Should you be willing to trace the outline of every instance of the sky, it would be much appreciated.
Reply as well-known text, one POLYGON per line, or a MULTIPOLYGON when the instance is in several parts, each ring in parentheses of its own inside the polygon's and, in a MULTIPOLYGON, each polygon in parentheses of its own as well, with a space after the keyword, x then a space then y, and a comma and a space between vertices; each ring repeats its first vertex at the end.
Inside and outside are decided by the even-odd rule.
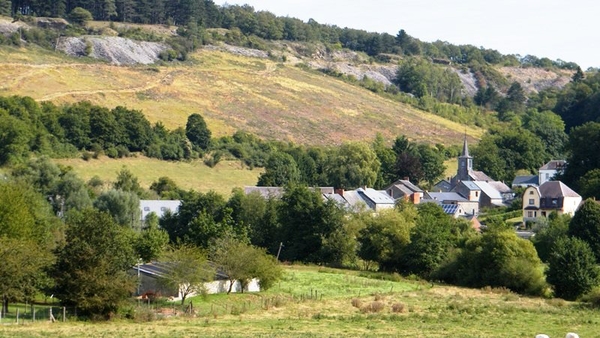
POLYGON ((600 67, 600 1, 580 0, 503 0, 460 0, 304 0, 214 0, 216 4, 249 4, 257 10, 266 10, 278 16, 290 16, 306 21, 311 18, 320 23, 395 35, 402 29, 412 36, 426 42, 441 40, 457 45, 466 44, 497 50, 503 54, 535 55, 540 58, 547 57, 553 60, 559 59, 579 64, 584 70, 590 67, 600 67))

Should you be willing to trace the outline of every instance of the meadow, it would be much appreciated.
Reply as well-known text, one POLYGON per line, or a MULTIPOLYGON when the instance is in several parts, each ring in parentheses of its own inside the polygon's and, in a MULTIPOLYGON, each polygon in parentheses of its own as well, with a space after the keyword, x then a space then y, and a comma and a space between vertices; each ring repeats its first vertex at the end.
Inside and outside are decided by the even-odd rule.
MULTIPOLYGON (((503 289, 468 289, 403 278, 397 275, 368 273, 311 266, 286 266, 284 278, 270 290, 256 294, 211 295, 191 299, 197 314, 160 317, 153 321, 116 319, 108 322, 89 322, 73 321, 49 323, 43 322, 0 326, 0 336, 27 337, 46 337, 50 336, 71 337, 195 337, 316 337, 327 336, 396 337, 532 337, 541 332, 553 337, 563 337, 568 332, 576 332, 582 337, 599 337, 600 312, 583 304, 555 299, 527 298, 503 289)), ((136 311, 146 311, 142 305, 136 311)))
POLYGON ((181 189, 205 192, 212 190, 224 196, 229 196, 233 188, 256 185, 259 176, 263 169, 249 169, 239 161, 222 161, 213 168, 206 166, 201 160, 172 162, 149 158, 138 154, 134 157, 118 159, 112 159, 105 156, 87 161, 80 159, 63 159, 53 160, 58 164, 71 167, 76 174, 85 181, 97 176, 107 183, 116 181, 117 174, 122 168, 126 168, 137 177, 142 187, 148 189, 151 184, 164 176, 171 178, 181 189))

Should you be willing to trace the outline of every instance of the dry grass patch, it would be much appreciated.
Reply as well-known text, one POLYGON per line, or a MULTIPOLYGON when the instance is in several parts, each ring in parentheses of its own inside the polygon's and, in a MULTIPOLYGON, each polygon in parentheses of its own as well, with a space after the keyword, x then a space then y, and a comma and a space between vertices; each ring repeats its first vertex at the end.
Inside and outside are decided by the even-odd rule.
POLYGON ((241 165, 240 161, 222 161, 213 168, 209 168, 200 160, 185 162, 171 162, 140 156, 121 159, 111 159, 107 157, 102 157, 97 160, 67 159, 55 160, 56 163, 72 167, 76 174, 86 181, 95 176, 100 177, 103 181, 112 182, 116 180, 117 172, 125 167, 138 177, 142 187, 148 188, 155 181, 162 176, 166 176, 174 180, 181 189, 188 190, 192 189, 197 191, 206 192, 212 190, 227 197, 235 187, 243 187, 247 185, 255 185, 262 170, 258 169, 250 170, 241 165))

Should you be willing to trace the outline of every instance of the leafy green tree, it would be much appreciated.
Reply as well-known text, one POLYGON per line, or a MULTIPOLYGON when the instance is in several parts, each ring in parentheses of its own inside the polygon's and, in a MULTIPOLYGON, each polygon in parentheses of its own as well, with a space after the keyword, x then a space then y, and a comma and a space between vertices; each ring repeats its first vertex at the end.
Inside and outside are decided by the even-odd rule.
POLYGON ((543 262, 548 262, 550 256, 552 252, 552 248, 555 242, 559 239, 568 236, 569 227, 569 223, 572 218, 568 215, 559 215, 553 211, 548 217, 547 224, 536 224, 534 229, 535 235, 532 239, 532 241, 540 258, 543 262))
POLYGON ((524 127, 539 137, 543 144, 548 154, 551 158, 564 158, 565 148, 568 140, 568 136, 565 132, 565 124, 559 116, 550 111, 544 111, 540 112, 530 109, 524 117, 523 119, 524 127))
POLYGON ((275 152, 270 156, 265 168, 265 172, 260 175, 257 184, 259 186, 270 186, 281 187, 290 184, 298 183, 300 179, 300 173, 297 165, 293 157, 287 153, 279 152, 275 152))
POLYGON ((441 207, 432 203, 426 203, 419 205, 416 226, 411 230, 410 241, 406 248, 402 264, 406 271, 412 273, 428 278, 432 272, 436 270, 445 258, 448 251, 456 244, 452 242, 452 236, 451 229, 453 225, 451 217, 444 213, 441 207))
MULTIPOLYGON (((594 155, 600 146, 600 123, 594 122, 588 122, 571 130, 569 134, 569 141, 567 147, 570 155, 567 161, 569 164, 566 168, 564 174, 564 182, 577 191, 584 187, 578 185, 580 179, 589 171, 600 168, 600 158, 594 155)), ((590 180, 592 177, 588 177, 590 180)))
POLYGON ((185 192, 181 189, 178 186, 171 178, 164 176, 159 177, 158 181, 153 182, 150 186, 150 190, 154 191, 163 199, 177 200, 181 199, 185 192))
POLYGON ((585 77, 584 73, 583 72, 579 66, 578 66, 575 73, 573 74, 572 78, 572 82, 577 83, 581 82, 585 77))
POLYGON ((139 209, 140 201, 137 195, 131 192, 119 190, 110 190, 101 194, 94 202, 94 207, 100 211, 106 212, 111 215, 116 223, 134 229, 140 229, 141 210, 139 209))
POLYGON ((423 179, 432 185, 444 174, 446 168, 444 165, 444 159, 443 155, 434 148, 429 145, 425 144, 420 144, 417 148, 420 162, 423 170, 423 179))
POLYGON ((598 261, 600 261, 600 206, 593 199, 587 199, 574 215, 569 224, 569 235, 580 239, 588 243, 598 261))
POLYGON ((227 293, 229 294, 232 290, 235 282, 239 281, 243 290, 254 277, 260 279, 260 286, 264 290, 273 285, 281 276, 283 272, 278 263, 272 256, 268 256, 263 249, 259 249, 234 238, 229 236, 225 236, 214 241, 211 246, 211 251, 210 258, 218 267, 222 271, 227 275, 230 283, 227 293))
POLYGON ((280 256, 282 260, 312 262, 324 262, 323 251, 324 239, 342 226, 343 214, 335 202, 324 202, 322 196, 319 191, 312 190, 303 186, 292 186, 287 188, 278 207, 278 219, 280 224, 279 237, 284 246, 280 256))
POLYGON ((132 244, 131 231, 116 224, 110 215, 93 209, 89 209, 80 214, 73 214, 67 220, 66 241, 64 246, 57 251, 57 261, 52 271, 55 284, 52 291, 55 295, 64 305, 77 307, 79 315, 94 317, 98 316, 108 318, 130 294, 135 288, 134 280, 126 272, 136 263, 137 259, 132 244))
POLYGON ((500 114, 500 119, 504 121, 503 116, 506 116, 506 113, 511 112, 518 114, 523 113, 525 108, 525 103, 527 99, 525 92, 521 85, 517 82, 513 82, 509 88, 506 97, 500 101, 497 109, 500 114))
POLYGON ((143 197, 145 193, 139 182, 138 178, 128 169, 124 165, 117 174, 117 179, 113 185, 114 189, 119 190, 126 192, 130 192, 136 194, 139 198, 143 197))
POLYGON ((30 128, 24 122, 17 118, 6 114, 2 114, 2 110, 0 110, 0 164, 17 163, 28 157, 30 149, 29 144, 33 136, 30 128))
POLYGON ((93 20, 92 14, 87 10, 78 6, 71 11, 69 15, 69 19, 76 25, 84 26, 88 23, 86 22, 93 20))
POLYGON ((507 229, 492 229, 481 236, 475 237, 467 242, 464 248, 453 262, 450 276, 445 276, 445 281, 471 287, 482 287, 486 286, 497 287, 505 287, 515 292, 533 295, 542 295, 546 288, 541 263, 531 242, 517 237, 514 232, 507 229))
POLYGON ((191 245, 179 245, 181 246, 171 248, 164 253, 161 260, 166 263, 168 267, 164 275, 159 278, 159 283, 169 289, 179 291, 182 297, 181 304, 184 304, 187 297, 193 294, 205 292, 204 283, 212 280, 215 275, 215 270, 209 264, 205 256, 199 248, 191 245))
POLYGON ((329 182, 335 187, 350 189, 365 186, 373 187, 375 183, 380 169, 380 163, 375 152, 367 143, 352 142, 350 143, 345 143, 335 150, 329 156, 329 160, 326 165, 325 171, 329 182))
POLYGON ((380 163, 380 168, 375 186, 376 189, 381 189, 393 182, 396 178, 394 167, 395 167, 396 155, 393 150, 393 149, 385 145, 385 141, 381 133, 377 133, 375 139, 372 144, 372 147, 375 152, 380 163))
POLYGON ((382 270, 389 271, 397 270, 402 261, 405 248, 410 242, 410 234, 411 230, 415 225, 416 211, 413 206, 407 206, 400 212, 393 210, 386 211, 379 213, 378 217, 372 217, 369 212, 356 216, 365 225, 359 232, 358 237, 359 247, 358 254, 360 258, 368 262, 376 262, 382 270))
POLYGON ((596 264, 596 259, 592 250, 586 242, 577 238, 562 237, 557 239, 553 246, 549 258, 549 266, 547 272, 547 281, 553 286, 555 296, 569 300, 575 300, 580 296, 592 290, 592 288, 598 285, 600 275, 600 271, 596 264))
POLYGON ((195 146, 203 150, 207 150, 210 144, 211 138, 211 133, 206 124, 202 116, 199 114, 194 113, 189 116, 186 125, 186 135, 190 142, 195 146))
POLYGON ((158 218, 155 213, 151 213, 146 216, 146 227, 138 235, 135 245, 135 249, 140 258, 145 262, 149 262, 159 258, 169 243, 169 237, 166 231, 158 227, 158 218))
POLYGON ((578 181, 577 186, 580 187, 579 190, 580 193, 583 198, 593 198, 595 199, 600 198, 600 169, 594 169, 589 171, 582 177, 578 181))

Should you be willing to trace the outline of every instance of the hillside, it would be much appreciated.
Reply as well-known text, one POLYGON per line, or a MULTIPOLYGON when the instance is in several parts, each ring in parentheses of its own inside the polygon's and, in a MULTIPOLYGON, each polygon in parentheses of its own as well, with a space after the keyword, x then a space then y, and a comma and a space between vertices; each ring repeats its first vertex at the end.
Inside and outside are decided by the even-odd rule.
MULTIPOLYGON (((193 61, 159 66, 118 66, 94 62, 89 59, 71 59, 61 54, 21 48, 1 47, 0 56, 0 95, 28 95, 39 101, 52 101, 56 103, 67 103, 85 100, 110 107, 121 105, 142 110, 152 122, 161 121, 169 128, 184 126, 188 114, 199 112, 204 116, 216 136, 226 135, 242 129, 266 137, 306 144, 336 144, 350 140, 371 140, 378 131, 388 138, 403 134, 414 140, 432 143, 458 143, 465 131, 464 126, 381 97, 362 88, 345 83, 337 79, 269 59, 237 56, 227 52, 202 49, 192 55, 193 61)), ((468 127, 469 137, 478 138, 483 130, 468 127)))

